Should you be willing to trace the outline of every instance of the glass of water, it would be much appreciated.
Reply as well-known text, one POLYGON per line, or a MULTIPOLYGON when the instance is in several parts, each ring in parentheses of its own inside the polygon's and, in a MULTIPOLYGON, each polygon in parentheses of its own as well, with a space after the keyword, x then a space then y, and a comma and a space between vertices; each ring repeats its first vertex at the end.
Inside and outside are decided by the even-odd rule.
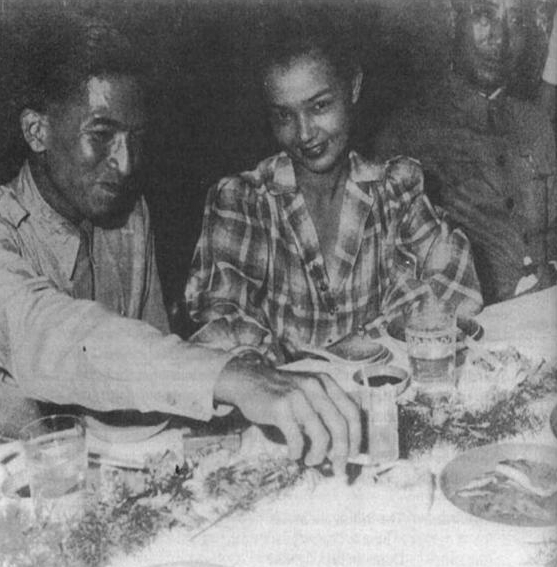
POLYGON ((362 374, 361 381, 357 380, 360 385, 358 395, 361 410, 363 442, 362 450, 369 456, 370 465, 385 464, 398 460, 399 456, 398 414, 396 386, 387 381, 383 383, 379 381, 370 380, 367 375, 362 374))
POLYGON ((417 384, 427 390, 436 391, 450 391, 455 385, 455 363, 457 330, 455 313, 451 306, 439 301, 433 297, 429 297, 412 305, 407 315, 405 330, 405 336, 410 366, 413 378, 417 384))
POLYGON ((52 521, 62 521, 79 516, 83 511, 85 503, 87 462, 87 452, 85 438, 85 426, 81 418, 73 415, 52 415, 32 422, 23 428, 20 433, 29 480, 31 496, 35 513, 52 521))

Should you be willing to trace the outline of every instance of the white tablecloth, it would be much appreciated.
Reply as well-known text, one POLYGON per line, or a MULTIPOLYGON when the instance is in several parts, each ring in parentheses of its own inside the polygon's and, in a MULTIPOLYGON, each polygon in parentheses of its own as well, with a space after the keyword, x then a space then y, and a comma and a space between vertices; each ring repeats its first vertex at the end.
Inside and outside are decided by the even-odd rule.
MULTIPOLYGON (((192 542, 188 542, 188 533, 180 528, 161 536, 151 546, 135 557, 116 558, 113 567, 143 567, 174 561, 203 561, 228 567, 304 567, 323 566, 364 567, 420 567, 523 567, 527 565, 540 565, 539 544, 553 535, 553 530, 518 528, 491 523, 468 515, 455 508, 437 490, 431 507, 431 486, 426 479, 406 488, 377 485, 364 475, 350 488, 341 478, 322 481, 313 489, 303 486, 284 494, 276 500, 262 504, 254 511, 238 514, 223 521, 192 542)), ((557 287, 487 308, 477 319, 485 328, 484 343, 512 345, 529 356, 555 360, 557 331, 557 287)), ((437 475, 457 451, 451 447, 441 447, 416 460, 414 464, 437 475)), ((513 442, 532 442, 554 445, 555 440, 547 423, 542 433, 516 438, 513 442)), ((314 361, 301 361, 289 367, 331 371, 330 365, 314 361)), ((345 381, 350 388, 351 373, 336 369, 333 373, 340 382, 345 381)), ((405 365, 405 352, 394 344, 395 363, 405 365)))

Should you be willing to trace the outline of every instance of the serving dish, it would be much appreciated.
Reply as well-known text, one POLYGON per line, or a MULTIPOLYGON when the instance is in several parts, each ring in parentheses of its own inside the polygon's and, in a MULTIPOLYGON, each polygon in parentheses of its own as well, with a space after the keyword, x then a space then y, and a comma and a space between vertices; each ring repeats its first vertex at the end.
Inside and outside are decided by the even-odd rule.
POLYGON ((169 418, 163 414, 155 413, 144 414, 138 411, 132 410, 120 411, 87 414, 84 418, 88 433, 90 433, 100 440, 109 443, 133 443, 146 440, 152 437, 163 430, 169 422, 169 418))
MULTIPOLYGON (((484 329, 475 319, 458 316, 457 319, 457 348, 464 348, 465 346, 466 339, 470 339, 478 341, 484 336, 484 329)), ((405 342, 405 317, 401 314, 393 319, 387 324, 386 331, 392 338, 401 342, 405 342)))
MULTIPOLYGON (((478 517, 485 521, 525 528, 555 528, 555 520, 527 520, 518 513, 500 512, 488 502, 489 494, 489 488, 481 484, 482 479, 494 471, 508 467, 515 463, 540 463, 545 469, 557 472, 557 447, 547 445, 523 443, 503 443, 487 445, 470 450, 458 456, 446 465, 439 478, 439 485, 442 492, 449 502, 465 513, 478 517), (475 485, 487 492, 488 496, 484 497, 477 513, 469 510, 459 495, 466 488, 475 485)), ((552 496, 555 484, 555 479, 549 477, 547 486, 542 491, 542 484, 538 484, 534 474, 526 480, 534 479, 535 488, 549 498, 553 498, 557 493, 552 496)), ((512 498, 508 499, 509 509, 513 509, 517 501, 512 498)), ((520 490, 514 491, 529 494, 528 490, 524 491, 520 490)), ((519 474, 514 476, 520 479, 519 474)), ((477 494, 481 498, 481 493, 477 494)))
POLYGON ((302 356, 307 356, 321 358, 329 362, 359 366, 363 364, 384 363, 392 358, 392 354, 388 348, 381 344, 374 341, 366 334, 361 335, 357 334, 351 334, 326 347, 315 347, 307 346, 300 349, 298 354, 302 356))

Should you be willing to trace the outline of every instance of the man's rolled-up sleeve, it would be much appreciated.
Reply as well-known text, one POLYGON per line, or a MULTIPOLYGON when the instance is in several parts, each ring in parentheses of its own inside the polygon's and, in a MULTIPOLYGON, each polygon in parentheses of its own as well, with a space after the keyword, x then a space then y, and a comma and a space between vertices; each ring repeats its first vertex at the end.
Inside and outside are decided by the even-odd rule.
POLYGON ((142 321, 127 319, 109 311, 94 301, 77 300, 56 289, 48 279, 36 274, 29 263, 18 252, 17 241, 9 227, 0 222, 0 365, 7 373, 7 378, 15 382, 25 396, 63 404, 78 404, 94 410, 137 409, 141 411, 157 411, 184 415, 195 419, 208 420, 213 414, 213 392, 215 382, 225 364, 230 360, 230 355, 213 349, 208 357, 206 348, 189 344, 174 335, 166 335, 142 321))

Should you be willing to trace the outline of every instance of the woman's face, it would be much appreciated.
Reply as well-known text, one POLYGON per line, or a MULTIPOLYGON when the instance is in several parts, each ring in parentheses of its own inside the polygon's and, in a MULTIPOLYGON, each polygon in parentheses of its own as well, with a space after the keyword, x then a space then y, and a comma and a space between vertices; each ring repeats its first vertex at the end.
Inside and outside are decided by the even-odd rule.
POLYGON ((342 163, 347 154, 351 120, 352 106, 358 101, 361 79, 360 74, 349 84, 338 75, 333 67, 325 58, 308 54, 297 57, 286 66, 276 65, 271 66, 266 73, 264 82, 273 133, 281 148, 287 152, 297 166, 301 167, 310 173, 322 174, 331 172, 342 163))

